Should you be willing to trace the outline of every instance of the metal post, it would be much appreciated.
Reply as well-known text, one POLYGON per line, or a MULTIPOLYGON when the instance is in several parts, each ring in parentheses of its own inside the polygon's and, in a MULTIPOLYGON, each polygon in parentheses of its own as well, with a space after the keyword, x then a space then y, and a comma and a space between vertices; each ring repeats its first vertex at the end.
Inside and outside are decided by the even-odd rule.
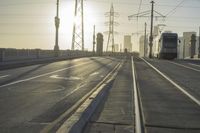
POLYGON ((146 33, 147 23, 145 21, 145 28, 144 41, 144 58, 146 55, 146 33))
POLYGON ((55 44, 54 48, 55 56, 58 56, 59 52, 58 38, 58 33, 60 21, 59 16, 59 0, 57 0, 57 8, 55 20, 56 33, 55 38, 55 44))
POLYGON ((185 57, 185 38, 183 41, 183 60, 185 57))
POLYGON ((81 0, 81 10, 82 10, 81 14, 81 18, 82 32, 82 51, 84 51, 84 11, 83 4, 83 0, 81 0))
POLYGON ((93 31, 93 53, 95 53, 95 33, 96 35, 95 30, 95 26, 94 24, 93 31))
POLYGON ((154 10, 154 3, 156 2, 152 1, 151 2, 152 6, 151 13, 151 22, 150 35, 150 39, 149 37, 150 44, 149 42, 150 49, 149 58, 152 58, 152 53, 153 39, 153 20, 154 14, 153 16, 154 10))
POLYGON ((199 43, 198 54, 198 58, 200 58, 200 26, 199 28, 199 43))

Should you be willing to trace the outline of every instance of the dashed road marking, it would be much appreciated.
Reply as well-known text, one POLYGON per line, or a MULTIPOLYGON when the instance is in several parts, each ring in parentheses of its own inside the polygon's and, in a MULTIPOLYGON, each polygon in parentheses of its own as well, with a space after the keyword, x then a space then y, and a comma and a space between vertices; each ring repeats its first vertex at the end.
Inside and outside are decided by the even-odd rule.
POLYGON ((0 76, 0 80, 1 79, 11 76, 9 75, 2 75, 4 76, 0 76))
POLYGON ((81 78, 79 77, 72 77, 74 76, 66 77, 62 77, 58 75, 54 75, 50 76, 50 78, 57 79, 69 80, 72 81, 81 80, 81 78))
POLYGON ((99 72, 95 72, 91 74, 90 75, 90 76, 94 76, 99 74, 99 72))

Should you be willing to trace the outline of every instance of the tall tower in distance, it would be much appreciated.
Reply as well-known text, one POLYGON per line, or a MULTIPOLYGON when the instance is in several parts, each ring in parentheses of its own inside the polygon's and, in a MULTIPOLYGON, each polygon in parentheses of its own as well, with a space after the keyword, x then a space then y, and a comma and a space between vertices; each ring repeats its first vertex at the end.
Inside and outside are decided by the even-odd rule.
POLYGON ((128 52, 132 52, 132 48, 131 35, 125 35, 124 38, 124 49, 127 49, 128 52))
POLYGON ((72 44, 71 49, 74 50, 80 50, 84 51, 84 15, 83 4, 83 0, 75 0, 75 5, 74 20, 72 40, 72 44))
POLYGON ((106 51, 107 51, 111 50, 109 48, 111 47, 112 52, 116 51, 114 49, 115 40, 114 42, 114 34, 116 33, 114 29, 116 27, 113 27, 119 25, 117 24, 119 23, 115 22, 115 18, 119 16, 120 15, 116 12, 114 12, 114 8, 112 3, 111 5, 110 12, 108 12, 105 14, 107 18, 108 17, 109 17, 109 21, 105 23, 105 24, 109 26, 108 34, 108 38, 107 42, 106 51), (110 43, 111 41, 111 45, 110 47, 110 43))

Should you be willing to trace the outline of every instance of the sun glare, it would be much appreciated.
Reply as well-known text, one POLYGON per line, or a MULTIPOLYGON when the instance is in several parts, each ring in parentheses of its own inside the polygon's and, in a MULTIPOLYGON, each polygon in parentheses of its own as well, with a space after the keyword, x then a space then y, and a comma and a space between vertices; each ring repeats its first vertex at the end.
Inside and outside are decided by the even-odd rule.
MULTIPOLYGON (((64 2, 61 4, 60 13, 61 24, 60 25, 60 40, 59 38, 60 44, 60 48, 63 49, 70 49, 71 47, 72 38, 73 26, 74 22, 76 24, 81 24, 81 18, 77 16, 75 18, 74 15, 74 7, 75 3, 71 1, 72 2, 64 2)), ((95 14, 93 13, 93 9, 90 5, 86 5, 84 9, 84 26, 85 42, 87 42, 87 40, 91 40, 92 39, 93 31, 93 26, 96 22, 97 20, 93 19, 95 18, 95 14)), ((88 43, 85 43, 85 48, 91 50, 92 48, 92 44, 88 43)))

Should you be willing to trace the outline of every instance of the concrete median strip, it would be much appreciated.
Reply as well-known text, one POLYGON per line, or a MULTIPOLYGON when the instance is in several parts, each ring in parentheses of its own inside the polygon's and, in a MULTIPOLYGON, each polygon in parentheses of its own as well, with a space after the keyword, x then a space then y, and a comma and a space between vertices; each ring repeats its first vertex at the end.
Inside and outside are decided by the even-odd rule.
POLYGON ((94 92, 90 95, 89 96, 78 108, 64 123, 57 131, 57 133, 81 133, 81 132, 85 125, 89 120, 92 115, 97 107, 101 101, 107 94, 109 85, 113 80, 116 76, 122 65, 122 63, 121 63, 117 65, 116 66, 108 75, 101 84, 101 85, 96 88, 94 92))

